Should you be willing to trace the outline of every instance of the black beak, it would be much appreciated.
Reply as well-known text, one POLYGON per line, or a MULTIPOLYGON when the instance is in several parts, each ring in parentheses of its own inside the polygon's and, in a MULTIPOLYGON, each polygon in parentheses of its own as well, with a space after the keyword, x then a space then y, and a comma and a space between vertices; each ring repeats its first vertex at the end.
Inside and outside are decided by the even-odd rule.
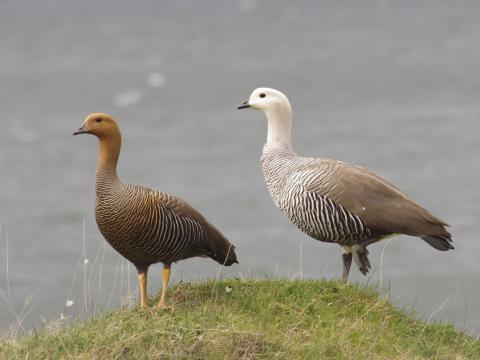
POLYGON ((79 128, 73 132, 73 134, 74 136, 80 134, 84 134, 90 132, 84 127, 86 126, 83 126, 79 128))
POLYGON ((241 109, 250 108, 251 106, 248 101, 249 100, 245 101, 237 107, 237 109, 241 109))

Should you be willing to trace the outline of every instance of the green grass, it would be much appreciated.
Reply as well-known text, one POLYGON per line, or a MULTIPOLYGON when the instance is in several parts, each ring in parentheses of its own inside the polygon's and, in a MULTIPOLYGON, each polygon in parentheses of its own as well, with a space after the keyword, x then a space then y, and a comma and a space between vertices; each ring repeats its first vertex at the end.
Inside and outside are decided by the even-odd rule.
POLYGON ((427 324, 399 310, 387 300, 381 297, 372 289, 332 281, 240 280, 231 279, 218 282, 210 281, 194 284, 180 284, 171 289, 170 302, 174 303, 173 309, 168 310, 120 309, 106 313, 94 320, 79 322, 59 331, 46 331, 16 339, 4 339, 0 341, 0 358, 13 359, 54 359, 58 358, 103 359, 183 359, 298 359, 480 359, 480 342, 458 331, 451 325, 427 324))

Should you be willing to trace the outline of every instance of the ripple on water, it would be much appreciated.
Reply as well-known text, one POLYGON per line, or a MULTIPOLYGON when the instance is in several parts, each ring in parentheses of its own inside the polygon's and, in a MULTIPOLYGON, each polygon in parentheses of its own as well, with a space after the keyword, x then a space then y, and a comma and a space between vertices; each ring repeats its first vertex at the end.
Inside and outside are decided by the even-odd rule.
POLYGON ((152 87, 159 88, 164 86, 165 82, 165 76, 161 73, 156 72, 154 73, 149 74, 147 81, 150 86, 152 87))
POLYGON ((115 96, 114 101, 115 105, 120 108, 125 108, 136 104, 142 101, 144 97, 144 95, 142 91, 138 89, 132 89, 127 91, 120 93, 115 96))

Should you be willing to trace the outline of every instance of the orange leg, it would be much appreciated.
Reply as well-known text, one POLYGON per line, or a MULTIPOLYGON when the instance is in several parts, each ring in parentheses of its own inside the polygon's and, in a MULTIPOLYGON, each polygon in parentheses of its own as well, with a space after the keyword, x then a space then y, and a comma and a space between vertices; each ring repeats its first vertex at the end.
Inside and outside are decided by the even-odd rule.
POLYGON ((148 307, 147 286, 147 271, 139 271, 138 273, 138 277, 140 288, 140 303, 142 308, 146 308, 148 307))
POLYGON ((168 308, 166 305, 166 295, 170 278, 171 266, 170 264, 164 264, 164 267, 162 275, 162 280, 163 284, 161 297, 158 306, 160 308, 168 308))

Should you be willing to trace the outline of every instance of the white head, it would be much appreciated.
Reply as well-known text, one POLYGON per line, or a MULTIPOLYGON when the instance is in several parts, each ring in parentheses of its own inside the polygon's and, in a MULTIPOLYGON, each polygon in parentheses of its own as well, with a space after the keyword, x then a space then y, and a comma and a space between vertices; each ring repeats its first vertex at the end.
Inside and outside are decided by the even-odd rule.
POLYGON ((264 112, 278 111, 282 111, 289 110, 291 113, 291 107, 288 98, 281 92, 277 90, 270 88, 263 88, 258 88, 253 91, 250 96, 249 99, 236 108, 238 109, 251 108, 256 110, 260 110, 264 112))
POLYGON ((262 87, 254 90, 251 94, 248 100, 239 105, 236 109, 241 109, 250 108, 264 112, 268 121, 267 148, 287 148, 291 149, 292 110, 288 98, 281 92, 275 89, 262 87))

